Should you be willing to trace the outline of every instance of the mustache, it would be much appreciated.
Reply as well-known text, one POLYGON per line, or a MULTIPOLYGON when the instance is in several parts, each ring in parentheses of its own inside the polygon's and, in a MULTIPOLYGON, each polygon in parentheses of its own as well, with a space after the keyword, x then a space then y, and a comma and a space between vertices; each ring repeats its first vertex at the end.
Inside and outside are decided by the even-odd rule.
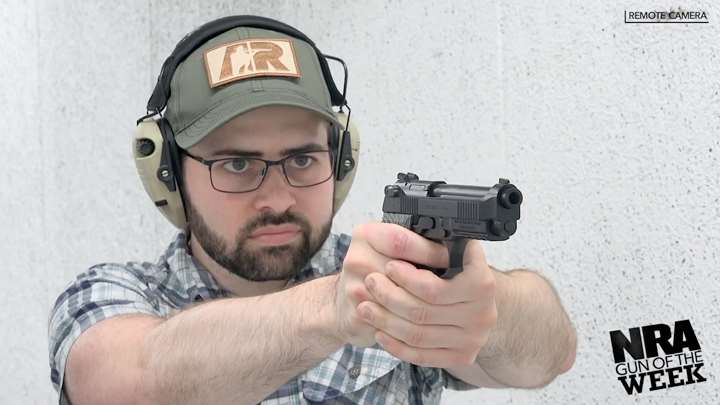
POLYGON ((262 214, 248 223, 245 227, 245 231, 246 235, 251 234, 253 230, 260 227, 270 225, 280 225, 288 223, 294 223, 304 230, 310 229, 309 223, 299 215, 287 211, 279 215, 268 213, 262 214))

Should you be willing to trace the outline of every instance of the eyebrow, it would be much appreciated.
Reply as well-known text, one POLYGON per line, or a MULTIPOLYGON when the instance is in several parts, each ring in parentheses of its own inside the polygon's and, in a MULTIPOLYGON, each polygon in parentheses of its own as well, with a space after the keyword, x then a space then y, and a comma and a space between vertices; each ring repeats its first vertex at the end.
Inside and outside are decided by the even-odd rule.
MULTIPOLYGON (((228 148, 215 151, 211 153, 211 156, 229 155, 230 156, 255 157, 261 157, 265 154, 261 151, 245 150, 232 148, 228 148)), ((323 150, 327 146, 325 146, 313 142, 294 147, 285 149, 280 151, 280 155, 286 156, 298 153, 323 150)))

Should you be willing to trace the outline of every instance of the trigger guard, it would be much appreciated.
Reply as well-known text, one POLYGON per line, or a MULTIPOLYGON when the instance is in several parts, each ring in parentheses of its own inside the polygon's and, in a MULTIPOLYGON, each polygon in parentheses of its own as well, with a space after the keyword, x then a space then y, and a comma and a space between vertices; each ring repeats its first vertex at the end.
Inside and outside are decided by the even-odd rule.
POLYGON ((451 279, 463 271, 463 258, 464 252, 468 239, 464 238, 461 238, 448 241, 449 262, 450 266, 446 269, 440 268, 417 267, 432 271, 437 276, 444 279, 451 279))

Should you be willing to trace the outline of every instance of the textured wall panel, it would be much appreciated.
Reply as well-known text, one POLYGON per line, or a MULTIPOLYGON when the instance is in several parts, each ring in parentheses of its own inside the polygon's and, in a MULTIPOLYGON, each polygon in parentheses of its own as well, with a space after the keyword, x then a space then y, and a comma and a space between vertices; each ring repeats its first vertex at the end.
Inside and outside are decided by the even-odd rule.
POLYGON ((324 52, 345 58, 350 70, 349 97, 355 121, 362 131, 362 156, 354 188, 337 218, 334 229, 349 232, 356 223, 379 220, 383 186, 393 181, 398 171, 414 171, 424 178, 488 185, 508 176, 526 195, 518 232, 509 242, 485 244, 489 261, 502 268, 530 267, 551 279, 577 326, 580 340, 575 368, 541 390, 488 390, 446 393, 445 403, 631 403, 614 377, 608 331, 690 318, 705 354, 707 383, 641 394, 636 401, 648 404, 719 403, 717 376, 720 365, 720 276, 718 270, 720 246, 720 86, 719 7, 707 1, 680 6, 707 10, 710 24, 624 24, 622 11, 652 7, 642 2, 519 2, 303 1, 235 2, 207 1, 7 1, 0 15, 3 57, 0 61, 0 103, 3 152, 0 194, 1 255, 6 261, 1 339, 5 344, 0 375, 0 404, 53 403, 47 360, 46 320, 54 299, 75 274, 93 264, 106 261, 154 260, 175 233, 145 197, 131 161, 129 140, 165 57, 185 33, 213 18, 231 14, 260 14, 280 19, 305 31, 324 52))

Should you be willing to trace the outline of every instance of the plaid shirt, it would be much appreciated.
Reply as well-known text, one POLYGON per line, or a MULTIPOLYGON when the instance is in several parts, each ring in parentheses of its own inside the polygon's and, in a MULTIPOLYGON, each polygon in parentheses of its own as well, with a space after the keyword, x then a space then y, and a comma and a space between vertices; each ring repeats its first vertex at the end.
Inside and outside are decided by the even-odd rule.
MULTIPOLYGON (((194 303, 232 296, 219 286, 211 274, 200 265, 188 252, 186 234, 180 233, 156 263, 130 262, 123 264, 99 264, 80 274, 57 299, 49 318, 49 362, 52 382, 59 395, 60 404, 69 404, 62 387, 67 356, 72 345, 81 333, 98 322, 117 315, 142 313, 166 318, 194 303)), ((420 367, 397 359, 377 345, 366 348, 359 348, 348 344, 311 369, 293 378, 264 400, 261 404, 306 404, 316 402, 375 404, 438 404, 444 387, 458 390, 477 388, 452 376, 443 369, 420 367)), ((301 272, 288 282, 291 285, 340 271, 350 240, 350 236, 331 234, 322 247, 301 272)))

